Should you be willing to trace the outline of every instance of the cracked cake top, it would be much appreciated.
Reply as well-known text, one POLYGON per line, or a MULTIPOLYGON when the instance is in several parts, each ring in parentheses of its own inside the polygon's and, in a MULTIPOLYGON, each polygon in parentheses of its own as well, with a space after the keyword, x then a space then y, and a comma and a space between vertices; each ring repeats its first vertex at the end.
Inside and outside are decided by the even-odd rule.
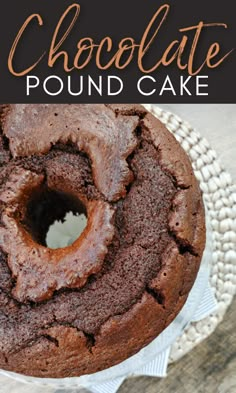
POLYGON ((57 377, 76 376, 97 371, 114 365, 132 355, 156 337, 175 317, 184 303, 196 277, 205 243, 204 213, 201 194, 188 158, 176 140, 156 118, 139 105, 32 105, 18 104, 1 106, 0 163, 0 367, 24 374, 43 377, 57 377), (53 250, 46 246, 46 236, 49 226, 57 219, 62 219, 67 211, 86 214, 87 226, 79 238, 69 247, 53 250))

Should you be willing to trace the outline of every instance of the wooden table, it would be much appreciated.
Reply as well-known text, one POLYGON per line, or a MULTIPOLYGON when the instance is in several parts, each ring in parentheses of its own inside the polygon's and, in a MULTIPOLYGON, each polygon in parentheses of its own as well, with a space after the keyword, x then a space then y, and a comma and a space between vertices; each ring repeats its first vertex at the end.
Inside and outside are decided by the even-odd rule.
MULTIPOLYGON (((169 367, 167 378, 163 379, 145 377, 131 378, 125 381, 117 393, 211 393, 236 393, 236 299, 235 299, 225 317, 214 333, 183 358, 169 367)), ((217 105, 161 105, 160 106, 177 114, 194 126, 201 134, 207 138, 211 145, 217 152, 220 159, 224 166, 231 174, 236 183, 236 105, 217 105)))
POLYGON ((147 377, 142 377, 130 378, 124 382, 117 393, 236 393, 236 298, 232 304, 225 317, 223 322, 219 325, 214 333, 179 361, 169 367, 168 376, 163 379, 147 377))

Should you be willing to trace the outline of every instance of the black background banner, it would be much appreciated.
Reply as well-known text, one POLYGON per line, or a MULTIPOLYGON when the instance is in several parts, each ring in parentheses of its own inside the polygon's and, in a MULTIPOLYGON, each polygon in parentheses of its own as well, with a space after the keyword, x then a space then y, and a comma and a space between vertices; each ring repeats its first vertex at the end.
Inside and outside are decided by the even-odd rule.
MULTIPOLYGON (((142 72, 138 65, 138 47, 134 51, 132 61, 123 69, 118 69, 113 65, 107 70, 100 70, 96 64, 96 46, 87 67, 80 69, 75 69, 70 72, 65 72, 63 65, 64 56, 60 56, 51 68, 48 64, 48 56, 53 35, 61 16, 71 4, 80 4, 79 16, 67 37, 59 49, 65 51, 68 56, 68 64, 72 67, 78 49, 77 44, 82 38, 91 37, 97 46, 105 36, 112 39, 112 50, 107 54, 103 47, 102 64, 108 62, 116 52, 120 41, 126 37, 132 37, 137 45, 141 42, 144 33, 150 21, 159 8, 166 4, 170 6, 168 14, 145 56, 142 64, 148 70, 159 60, 170 43, 175 40, 181 41, 184 34, 179 29, 197 25, 202 20, 205 24, 218 23, 227 24, 227 29, 221 26, 203 27, 194 56, 194 68, 197 69, 203 62, 211 44, 218 42, 220 46, 220 53, 214 58, 214 63, 235 47, 236 33, 236 24, 233 1, 227 1, 153 0, 80 0, 76 1, 62 0, 9 0, 1 4, 0 19, 0 103, 25 102, 119 102, 206 103, 236 103, 235 79, 236 59, 234 49, 218 67, 211 69, 205 65, 198 75, 189 77, 188 71, 179 69, 175 60, 168 66, 162 65, 152 72, 142 72), (34 64, 44 52, 43 58, 32 71, 22 76, 13 75, 9 70, 8 61, 10 52, 17 34, 28 17, 33 14, 39 14, 44 23, 40 27, 36 18, 32 19, 18 43, 12 63, 16 74, 34 64), (70 82, 70 91, 67 87, 70 82), (110 80, 110 93, 108 86, 110 80)), ((182 63, 187 63, 195 31, 187 32, 188 42, 182 57, 182 63)), ((73 8, 63 22, 57 38, 58 43, 72 20, 74 12, 73 8)), ((161 20, 161 13, 149 33, 150 38, 161 20)), ((88 52, 85 51, 79 62, 85 61, 88 52)), ((123 63, 128 58, 128 53, 123 59, 123 63)))

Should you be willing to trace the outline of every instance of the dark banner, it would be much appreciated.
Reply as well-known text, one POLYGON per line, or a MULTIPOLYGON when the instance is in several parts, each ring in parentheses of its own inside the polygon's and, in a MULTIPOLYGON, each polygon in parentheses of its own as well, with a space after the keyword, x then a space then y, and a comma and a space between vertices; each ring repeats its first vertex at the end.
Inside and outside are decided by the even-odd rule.
POLYGON ((234 2, 177 0, 162 1, 158 0, 82 0, 78 1, 58 0, 10 0, 2 3, 0 17, 0 102, 39 102, 108 102, 217 103, 236 103, 235 74, 236 65, 235 56, 236 25, 234 9, 234 2))

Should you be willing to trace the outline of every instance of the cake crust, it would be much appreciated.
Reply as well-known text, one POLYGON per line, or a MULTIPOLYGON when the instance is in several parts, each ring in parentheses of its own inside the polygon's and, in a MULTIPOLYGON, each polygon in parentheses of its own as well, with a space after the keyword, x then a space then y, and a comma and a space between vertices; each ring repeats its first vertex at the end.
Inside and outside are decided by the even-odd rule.
POLYGON ((196 278, 205 244, 205 224, 203 203, 200 189, 187 156, 179 144, 159 120, 139 105, 69 105, 18 104, 1 106, 0 111, 1 121, 0 144, 0 368, 32 376, 57 378, 78 376, 99 371, 112 366, 130 357, 149 343, 168 326, 181 309, 196 278), (67 248, 53 250, 46 248, 45 237, 48 228, 55 219, 62 219, 65 211, 85 212, 90 222, 80 238, 67 248))

